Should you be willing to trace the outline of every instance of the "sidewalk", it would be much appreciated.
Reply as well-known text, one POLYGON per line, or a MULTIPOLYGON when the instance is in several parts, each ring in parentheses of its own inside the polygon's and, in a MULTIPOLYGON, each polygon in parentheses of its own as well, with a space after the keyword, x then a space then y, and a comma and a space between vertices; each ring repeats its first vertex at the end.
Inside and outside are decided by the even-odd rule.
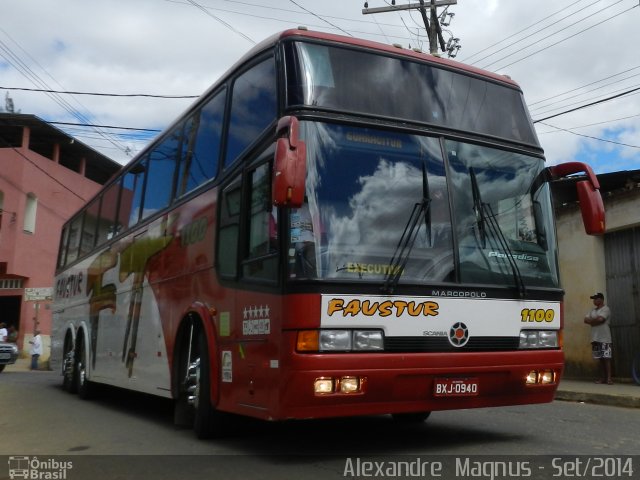
MULTIPOLYGON (((633 383, 620 383, 618 382, 613 385, 595 384, 594 382, 585 380, 578 380, 562 379, 556 394, 556 400, 591 403, 595 404, 633 408, 640 408, 640 386, 633 383)), ((30 371, 30 358, 19 358, 15 365, 9 365, 5 368, 5 372, 18 371, 30 371)), ((40 371, 45 371, 46 365, 40 364, 40 371)))
POLYGON ((633 383, 621 383, 617 382, 613 385, 597 384, 591 381, 562 379, 556 394, 556 400, 562 400, 616 406, 635 408, 640 408, 640 386, 633 383))
MULTIPOLYGON (((4 372, 15 372, 30 371, 31 361, 31 357, 19 357, 15 364, 9 365, 6 366, 4 372)), ((40 362, 38 371, 48 371, 47 366, 48 362, 40 362)))

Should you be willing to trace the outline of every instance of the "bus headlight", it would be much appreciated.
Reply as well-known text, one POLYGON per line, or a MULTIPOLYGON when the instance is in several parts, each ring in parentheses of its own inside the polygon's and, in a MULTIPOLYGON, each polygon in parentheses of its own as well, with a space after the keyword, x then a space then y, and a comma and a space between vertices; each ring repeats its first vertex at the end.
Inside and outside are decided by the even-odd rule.
POLYGON ((302 330, 297 333, 296 350, 300 352, 343 352, 356 351, 360 352, 369 351, 384 351, 384 333, 380 330, 353 330, 331 329, 323 329, 319 330, 302 330))
POLYGON ((558 330, 521 330, 519 346, 519 349, 558 348, 559 344, 558 339, 558 330))
POLYGON ((352 340, 350 331, 346 330, 321 330, 319 337, 319 351, 347 351, 351 350, 352 340))
POLYGON ((365 350, 369 351, 374 350, 383 350, 384 348, 383 336, 381 331, 359 331, 357 330, 353 332, 353 350, 365 350))

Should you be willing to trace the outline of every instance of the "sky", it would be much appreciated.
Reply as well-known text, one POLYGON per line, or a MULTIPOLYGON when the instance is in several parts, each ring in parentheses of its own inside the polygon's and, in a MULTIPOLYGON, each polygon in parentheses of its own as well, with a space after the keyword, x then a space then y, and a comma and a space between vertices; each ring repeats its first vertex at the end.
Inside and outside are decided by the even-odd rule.
MULTIPOLYGON (((0 27, 0 108, 6 110, 7 94, 16 112, 35 115, 122 164, 126 163, 167 126, 256 43, 277 32, 302 25, 312 30, 341 34, 430 51, 423 22, 417 10, 363 15, 364 0, 104 0, 97 2, 70 0, 2 0, 0 27)), ((454 60, 507 75, 521 85, 549 165, 570 161, 585 161, 598 173, 640 169, 640 2, 634 0, 461 0, 448 8, 443 39, 458 38, 462 46, 454 60)), ((388 5, 390 0, 368 0, 369 9, 388 5)), ((417 2, 397 0, 398 5, 417 2)))

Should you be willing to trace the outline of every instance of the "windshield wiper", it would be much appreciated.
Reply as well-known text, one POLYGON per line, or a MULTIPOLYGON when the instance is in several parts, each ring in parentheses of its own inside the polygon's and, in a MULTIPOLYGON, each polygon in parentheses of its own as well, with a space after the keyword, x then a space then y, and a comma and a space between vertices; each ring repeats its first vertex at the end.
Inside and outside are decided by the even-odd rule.
POLYGON ((486 223, 484 214, 484 210, 477 180, 473 167, 469 167, 469 171, 472 188, 473 206, 476 219, 476 225, 477 225, 481 241, 482 248, 486 248, 486 223))
POLYGON ((427 236, 427 242, 431 247, 431 222, 429 188, 425 165, 423 163, 422 170, 422 190, 423 197, 421 202, 414 204, 411 214, 394 253, 390 261, 387 273, 381 289, 386 294, 393 294, 406 265, 412 249, 419 232, 420 219, 424 218, 427 236))
POLYGON ((513 274, 515 285, 518 289, 519 297, 523 299, 526 297, 526 288, 520 271, 515 260, 513 253, 503 232, 490 205, 486 203, 482 202, 478 182, 472 166, 469 170, 472 187, 473 200, 475 213, 482 244, 482 249, 486 248, 486 228, 487 224, 493 234, 494 238, 497 238, 499 245, 506 254, 507 260, 511 268, 513 274))

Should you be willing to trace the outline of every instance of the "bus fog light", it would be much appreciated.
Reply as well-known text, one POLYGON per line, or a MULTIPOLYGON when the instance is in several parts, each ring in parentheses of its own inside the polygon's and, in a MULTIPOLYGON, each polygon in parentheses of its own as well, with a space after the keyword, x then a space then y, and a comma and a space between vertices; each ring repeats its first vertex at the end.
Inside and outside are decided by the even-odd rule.
POLYGON ((334 389, 334 382, 332 378, 326 378, 317 378, 314 382, 314 392, 317 394, 328 394, 333 393, 334 389))
POLYGON ((540 373, 540 380, 539 378, 540 383, 545 384, 551 384, 555 382, 555 372, 552 370, 545 370, 540 373))
POLYGON ((354 393, 360 391, 360 382, 358 377, 347 376, 349 377, 342 377, 340 380, 340 392, 348 394, 349 393, 354 393))
POLYGON ((526 384, 529 385, 537 384, 538 380, 538 372, 534 370, 531 370, 526 377, 526 384))

